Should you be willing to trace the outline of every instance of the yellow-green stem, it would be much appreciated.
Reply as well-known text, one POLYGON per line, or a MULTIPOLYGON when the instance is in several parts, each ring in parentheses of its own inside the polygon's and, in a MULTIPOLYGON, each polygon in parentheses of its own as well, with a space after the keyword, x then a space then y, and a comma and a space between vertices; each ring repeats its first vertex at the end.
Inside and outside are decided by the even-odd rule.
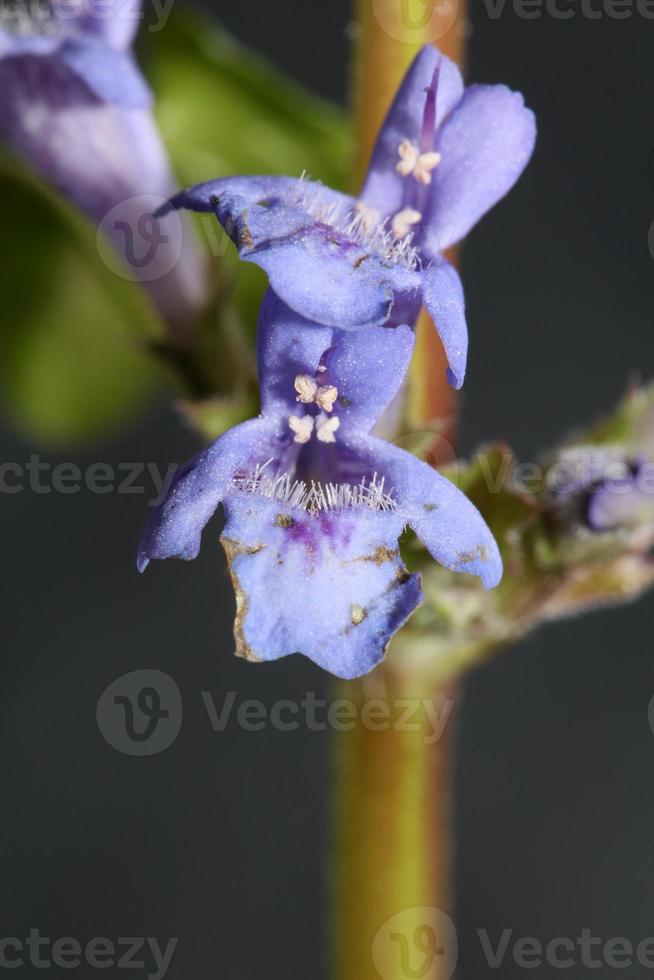
MULTIPOLYGON (((403 962, 400 935, 404 931, 409 953, 414 927, 421 924, 406 910, 418 907, 448 910, 450 902, 451 837, 450 833, 452 708, 455 690, 435 691, 432 680, 415 667, 400 669, 400 663, 379 667, 368 681, 343 683, 337 693, 357 704, 357 723, 351 730, 334 735, 335 833, 332 843, 333 899, 333 980, 407 980, 407 960, 403 962), (448 714, 442 735, 434 740, 433 724, 424 708, 426 701, 435 706, 441 721, 448 714), (408 707, 414 712, 409 728, 401 719, 408 707), (383 930, 391 918, 394 940, 383 930), (388 719, 388 726, 380 725, 378 710, 388 719)), ((357 148, 354 179, 359 187, 378 130, 403 73, 419 48, 433 41, 450 57, 462 61, 464 2, 455 3, 456 20, 443 0, 355 0, 356 40, 353 80, 357 148)), ((424 431, 440 423, 440 431, 453 438, 455 405, 445 382, 445 361, 434 328, 424 313, 420 319, 409 390, 409 426, 424 431)), ((427 961, 416 950, 415 975, 440 980, 447 974, 446 958, 434 957, 425 973, 420 971, 427 961)))
MULTIPOLYGON (((427 961, 411 946, 414 927, 433 921, 433 913, 418 913, 418 922, 410 909, 438 909, 446 913, 450 906, 450 876, 451 752, 453 691, 436 695, 432 686, 416 677, 402 678, 380 669, 383 691, 370 692, 365 684, 346 684, 340 694, 357 705, 357 726, 350 731, 334 735, 334 762, 337 784, 333 895, 333 975, 336 980, 380 980, 408 980, 400 943, 390 936, 404 935, 414 968, 427 961), (444 728, 435 741, 434 716, 444 728), (436 712, 429 717, 424 707, 428 701, 436 712)), ((438 980, 445 975, 445 962, 434 958, 423 978, 438 980)))

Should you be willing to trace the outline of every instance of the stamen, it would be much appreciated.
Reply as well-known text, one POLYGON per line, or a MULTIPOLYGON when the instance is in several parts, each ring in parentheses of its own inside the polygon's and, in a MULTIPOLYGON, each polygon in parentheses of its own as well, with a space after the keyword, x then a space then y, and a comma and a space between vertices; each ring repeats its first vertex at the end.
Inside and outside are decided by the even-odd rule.
POLYGON ((325 443, 335 443, 335 433, 340 426, 340 418, 336 416, 329 418, 323 414, 319 414, 315 420, 316 436, 319 441, 325 443))
POLYGON ((412 208, 405 208, 396 214, 392 220, 392 231, 396 238, 403 239, 409 235, 413 226, 419 223, 422 219, 422 213, 412 208))
POLYGON ((404 138, 400 143, 398 149, 400 160, 396 165, 396 170, 401 176, 406 177, 413 173, 419 156, 419 150, 417 146, 408 139, 404 138))
POLYGON ((442 158, 440 153, 433 151, 420 154, 413 172, 413 175, 417 181, 427 186, 431 184, 432 180, 432 172, 440 162, 442 158))
POLYGON ((310 440, 314 425, 314 419, 307 415, 300 417, 293 415, 288 418, 289 427, 294 434, 294 442, 300 444, 305 444, 310 440))
POLYGON ((298 374, 294 380, 294 387, 297 394, 296 401, 309 404, 314 401, 318 389, 318 385, 309 375, 303 374, 298 374))
POLYGON ((440 162, 442 158, 441 154, 431 150, 420 152, 417 146, 407 139, 403 139, 398 148, 400 162, 396 164, 396 171, 404 177, 412 176, 420 183, 427 185, 431 184, 432 178, 432 172, 440 162))
POLYGON ((317 382, 309 375, 305 374, 300 374, 295 377, 294 382, 294 387, 297 394, 296 401, 306 404, 311 404, 315 402, 319 407, 328 413, 332 411, 335 402, 338 396, 338 389, 332 385, 323 385, 319 387, 317 382))
POLYGON ((326 202, 320 185, 308 184, 303 176, 289 193, 287 200, 289 205, 301 209, 317 223, 326 224, 353 244, 359 245, 368 252, 378 255, 384 260, 412 271, 420 270, 421 262, 419 251, 411 245, 410 240, 398 241, 390 229, 388 219, 380 220, 378 212, 361 202, 357 202, 353 210, 344 204, 326 202))
POLYGON ((392 492, 387 492, 384 487, 385 479, 378 479, 376 472, 370 480, 362 479, 359 484, 323 484, 312 482, 308 484, 300 480, 293 480, 288 473, 275 475, 264 473, 264 469, 269 465, 270 460, 262 466, 257 465, 253 473, 234 479, 233 484, 234 490, 258 495, 287 506, 305 511, 314 516, 321 512, 350 510, 360 508, 367 508, 379 511, 392 511, 397 508, 392 492))
POLYGON ((319 387, 315 395, 315 403, 326 412, 330 413, 333 409, 334 404, 338 396, 338 390, 335 386, 329 385, 319 387))

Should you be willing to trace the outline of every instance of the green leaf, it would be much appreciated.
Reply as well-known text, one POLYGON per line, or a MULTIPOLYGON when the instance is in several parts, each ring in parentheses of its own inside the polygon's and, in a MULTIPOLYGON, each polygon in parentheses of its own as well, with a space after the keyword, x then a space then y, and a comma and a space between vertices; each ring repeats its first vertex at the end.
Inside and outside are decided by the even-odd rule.
POLYGON ((252 392, 244 391, 231 398, 216 397, 202 401, 178 401, 175 406, 183 419, 208 440, 215 440, 227 430, 255 416, 258 411, 258 402, 252 392))
POLYGON ((184 183, 193 183, 225 175, 249 173, 274 173, 300 176, 302 170, 332 186, 343 186, 347 173, 349 141, 344 113, 285 77, 262 58, 235 41, 211 20, 186 12, 172 14, 163 31, 149 34, 146 39, 146 70, 156 96, 156 115, 179 176, 184 183))
POLYGON ((159 339, 161 327, 141 288, 113 274, 100 259, 93 227, 16 163, 0 159, 0 204, 6 229, 11 227, 11 240, 0 267, 0 287, 3 299, 3 316, 0 331, 0 397, 4 408, 18 427, 44 441, 65 442, 88 438, 124 420, 152 391, 163 371, 147 349, 147 342, 159 339))

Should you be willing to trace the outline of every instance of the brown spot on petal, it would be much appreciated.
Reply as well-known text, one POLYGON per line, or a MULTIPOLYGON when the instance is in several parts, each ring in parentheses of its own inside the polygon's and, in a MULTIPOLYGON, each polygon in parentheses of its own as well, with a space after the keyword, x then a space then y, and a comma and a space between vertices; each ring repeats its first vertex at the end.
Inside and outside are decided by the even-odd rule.
POLYGON ((361 606, 357 604, 352 604, 350 608, 350 618, 353 625, 359 625, 365 619, 367 614, 365 609, 361 606))
POLYGON ((488 560, 489 556, 488 548, 484 545, 480 545, 473 551, 460 553, 458 557, 460 562, 463 564, 469 564, 473 562, 478 558, 483 561, 488 560))
POLYGON ((227 558, 230 577, 236 600, 236 610, 234 624, 234 637, 236 648, 236 655, 252 662, 261 662, 261 658, 257 656, 246 641, 244 633, 244 622, 248 609, 248 598, 241 585, 233 566, 234 559, 242 554, 253 555, 264 549, 265 545, 259 545, 248 547, 235 540, 224 537, 220 538, 227 558))
POLYGON ((275 516, 274 523, 276 526, 288 529, 294 526, 295 522, 291 516, 283 513, 280 513, 275 516))
POLYGON ((428 502, 423 505, 425 511, 429 513, 439 509, 439 504, 435 503, 428 502))
POLYGON ((254 245, 254 239, 248 227, 245 225, 239 229, 239 248, 244 248, 251 249, 254 245))
POLYGON ((399 556, 399 549, 390 549, 384 546, 378 546, 371 555, 363 556, 358 560, 372 562, 377 565, 381 565, 387 562, 394 562, 399 556))

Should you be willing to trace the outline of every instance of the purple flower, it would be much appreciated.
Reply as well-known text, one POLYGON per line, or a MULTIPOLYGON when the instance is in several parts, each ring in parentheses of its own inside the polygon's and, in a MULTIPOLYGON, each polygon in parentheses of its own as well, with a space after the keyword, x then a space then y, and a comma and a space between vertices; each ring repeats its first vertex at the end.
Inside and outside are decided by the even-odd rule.
POLYGON ((169 319, 181 318, 202 301, 205 289, 195 244, 179 222, 166 221, 161 231, 148 226, 147 212, 171 194, 174 185, 167 156, 151 112, 151 94, 128 49, 142 13, 133 3, 115 0, 53 0, 36 18, 16 9, 6 30, 7 16, 0 20, 0 133, 53 186, 101 226, 129 266, 128 278, 143 280, 169 319), (149 258, 142 262, 137 243, 149 258))
POLYGON ((554 462, 549 470, 547 480, 557 512, 566 521, 584 526, 595 533, 628 531, 652 525, 654 521, 654 465, 635 440, 633 447, 592 444, 565 449, 554 462))
POLYGON ((442 257, 443 250, 456 243, 513 186, 530 158, 535 140, 535 120, 519 95, 502 86, 464 86, 458 67, 432 47, 424 47, 411 65, 381 130, 361 194, 356 198, 330 190, 315 182, 284 177, 235 177, 211 181, 178 193, 168 207, 214 212, 237 246, 242 258, 260 265, 267 272, 272 288, 297 313, 321 324, 348 329, 385 324, 413 324, 422 303, 434 318, 449 361, 449 381, 457 388, 463 383, 467 354, 467 333, 462 286, 456 270, 442 257))
POLYGON ((631 461, 624 461, 620 467, 614 467, 614 472, 606 476, 590 488, 588 495, 586 513, 587 523, 592 530, 599 532, 625 530, 632 530, 654 524, 654 464, 643 459, 631 461))
POLYGON ((450 569, 479 575, 488 589, 501 578, 501 559, 494 539, 474 506, 445 477, 406 452, 370 434, 371 428, 399 389, 412 353, 414 336, 408 325, 389 330, 375 325, 352 333, 312 323, 291 310, 271 289, 265 297, 260 316, 258 352, 263 414, 230 430, 177 472, 165 502, 153 513, 140 544, 138 566, 142 572, 150 560, 175 556, 190 560, 198 554, 202 530, 220 502, 224 504, 227 520, 222 536, 237 597, 235 631, 237 654, 253 661, 272 660, 298 651, 336 675, 349 678, 367 673, 382 659, 388 640, 421 601, 420 576, 408 574, 400 558, 397 539, 408 524, 436 559, 450 569))

